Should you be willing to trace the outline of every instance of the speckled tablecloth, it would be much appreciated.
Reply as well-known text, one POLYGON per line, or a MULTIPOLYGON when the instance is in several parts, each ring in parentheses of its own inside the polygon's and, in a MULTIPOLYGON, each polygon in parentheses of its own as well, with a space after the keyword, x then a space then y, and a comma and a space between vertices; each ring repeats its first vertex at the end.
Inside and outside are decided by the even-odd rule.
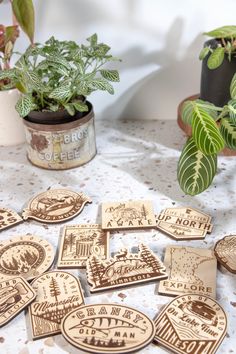
MULTIPOLYGON (((136 199, 149 199, 153 201, 156 213, 160 212, 163 208, 177 206, 191 206, 199 209, 209 214, 213 217, 214 228, 212 233, 203 241, 176 242, 158 231, 123 233, 112 234, 110 242, 111 253, 124 246, 136 251, 137 244, 142 241, 152 248, 154 252, 163 258, 165 246, 173 244, 185 244, 190 246, 212 248, 217 239, 231 233, 236 233, 236 191, 236 157, 220 157, 218 165, 218 173, 211 188, 202 194, 193 198, 184 195, 181 191, 176 180, 176 167, 181 148, 185 140, 184 136, 174 121, 122 121, 98 121, 96 125, 98 154, 91 162, 84 166, 66 171, 47 171, 32 166, 27 160, 24 146, 0 148, 0 205, 5 207, 14 208, 19 213, 32 196, 49 188, 66 187, 83 192, 92 198, 93 203, 85 207, 83 212, 67 224, 101 222, 101 211, 99 206, 102 201, 136 199)), ((43 354, 82 353, 66 342, 61 335, 35 341, 31 340, 28 316, 23 312, 0 330, 0 354, 43 354)), ((84 271, 71 272, 79 275, 84 290, 86 303, 115 302, 132 306, 144 312, 152 318, 170 298, 155 294, 155 287, 154 283, 90 296, 84 271)), ((217 353, 236 353, 236 277, 223 269, 218 269, 217 278, 217 298, 227 313, 229 322, 227 335, 217 353)), ((52 243, 56 250, 61 225, 46 225, 32 221, 28 221, 13 228, 2 231, 0 235, 1 239, 6 239, 12 236, 30 233, 43 237, 52 243)), ((139 352, 143 354, 160 353, 166 353, 166 350, 151 344, 139 352)))

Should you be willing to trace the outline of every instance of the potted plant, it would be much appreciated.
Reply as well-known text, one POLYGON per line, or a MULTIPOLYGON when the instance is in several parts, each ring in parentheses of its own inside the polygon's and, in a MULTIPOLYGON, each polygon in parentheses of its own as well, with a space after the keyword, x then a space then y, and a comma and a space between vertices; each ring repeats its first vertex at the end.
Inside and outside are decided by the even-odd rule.
POLYGON ((230 94, 230 100, 225 106, 219 107, 209 102, 198 99, 184 102, 182 109, 182 118, 183 122, 191 127, 191 135, 184 147, 179 160, 177 173, 180 186, 186 194, 195 195, 201 193, 210 186, 217 170, 217 154, 226 146, 231 149, 236 150, 236 73, 234 75, 229 88, 230 94))
POLYGON ((87 39, 88 45, 79 45, 73 41, 60 41, 52 37, 43 45, 37 43, 29 47, 16 63, 15 67, 7 71, 7 77, 13 86, 17 87, 21 92, 21 96, 16 105, 16 109, 22 118, 26 131, 27 151, 29 160, 35 165, 49 169, 65 169, 78 166, 91 160, 96 154, 93 107, 86 99, 93 91, 100 90, 113 94, 114 90, 111 82, 119 82, 119 75, 117 70, 104 70, 104 64, 118 59, 109 54, 110 47, 103 43, 99 43, 95 34, 87 39))
POLYGON ((33 44, 34 28, 34 9, 32 0, 28 0, 24 1, 20 0, 13 0, 9 2, 12 9, 12 25, 6 26, 0 23, 0 145, 14 145, 23 142, 25 139, 23 125, 14 107, 19 97, 18 91, 11 84, 9 80, 5 75, 10 67, 10 62, 13 52, 15 42, 20 33, 19 28, 21 28, 27 35, 33 44))

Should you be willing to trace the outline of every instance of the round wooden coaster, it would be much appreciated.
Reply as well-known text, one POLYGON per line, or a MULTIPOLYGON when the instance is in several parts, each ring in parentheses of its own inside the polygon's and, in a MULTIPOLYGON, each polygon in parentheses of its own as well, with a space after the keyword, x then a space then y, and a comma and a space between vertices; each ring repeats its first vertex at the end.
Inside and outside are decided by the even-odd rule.
POLYGON ((150 343, 154 337, 155 329, 153 321, 144 314, 135 309, 117 304, 96 304, 83 306, 71 312, 64 317, 61 327, 62 333, 66 340, 79 349, 93 353, 111 353, 123 354, 132 352, 141 349, 150 343))
POLYGON ((220 264, 221 264, 229 271, 236 274, 236 235, 229 235, 218 241, 215 245, 214 252, 216 257, 220 264))
POLYGON ((54 250, 51 244, 47 241, 43 239, 33 235, 26 235, 22 236, 18 236, 5 241, 0 242, 0 280, 4 280, 12 277, 21 276, 27 280, 31 280, 48 270, 52 264, 54 259, 54 250))
POLYGON ((29 203, 28 207, 24 209, 22 215, 24 220, 30 219, 34 219, 41 222, 48 223, 56 223, 65 221, 70 219, 74 217, 80 213, 83 209, 84 205, 92 202, 90 198, 86 196, 81 193, 77 193, 73 191, 64 189, 53 189, 39 194, 32 199, 29 203))
POLYGON ((172 352, 179 354, 191 353, 194 354, 214 354, 226 335, 227 325, 227 318, 223 309, 217 301, 212 298, 202 295, 188 294, 186 295, 182 295, 172 300, 156 318, 154 321, 156 329, 154 340, 158 345, 162 345, 172 352))

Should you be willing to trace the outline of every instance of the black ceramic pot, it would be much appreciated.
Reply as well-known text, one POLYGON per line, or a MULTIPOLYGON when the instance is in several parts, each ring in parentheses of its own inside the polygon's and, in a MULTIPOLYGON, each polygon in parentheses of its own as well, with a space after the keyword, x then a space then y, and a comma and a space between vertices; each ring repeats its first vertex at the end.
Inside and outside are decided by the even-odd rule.
MULTIPOLYGON (((208 58, 210 54, 208 54, 202 62, 201 82, 200 95, 200 99, 211 102, 217 106, 221 107, 227 103, 230 99, 230 84, 234 74, 236 73, 236 57, 233 55, 230 62, 226 54, 222 64, 217 68, 212 70, 208 68, 207 63, 208 58)), ((209 46, 213 49, 217 47, 217 39, 212 39, 204 43, 204 47, 209 46)))

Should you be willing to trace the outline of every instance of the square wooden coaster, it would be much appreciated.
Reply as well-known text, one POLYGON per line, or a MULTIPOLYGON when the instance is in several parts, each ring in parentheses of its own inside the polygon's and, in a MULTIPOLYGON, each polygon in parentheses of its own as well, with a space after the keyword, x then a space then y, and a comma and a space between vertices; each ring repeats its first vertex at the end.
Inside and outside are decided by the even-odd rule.
POLYGON ((156 220, 155 215, 153 209, 152 201, 140 200, 138 201, 132 201, 112 202, 108 202, 102 203, 102 228, 108 230, 131 229, 138 229, 151 228, 156 227, 156 220))
POLYGON ((160 294, 179 295, 192 293, 196 294, 207 295, 215 298, 216 292, 216 280, 217 262, 213 251, 208 249, 176 246, 167 246, 165 254, 164 262, 169 278, 160 282, 158 291, 160 294))
POLYGON ((102 230, 100 225, 96 224, 83 224, 79 225, 71 225, 64 227, 61 241, 60 245, 58 261, 58 268, 86 268, 86 262, 88 258, 92 255, 102 259, 106 259, 109 254, 109 232, 102 230))

